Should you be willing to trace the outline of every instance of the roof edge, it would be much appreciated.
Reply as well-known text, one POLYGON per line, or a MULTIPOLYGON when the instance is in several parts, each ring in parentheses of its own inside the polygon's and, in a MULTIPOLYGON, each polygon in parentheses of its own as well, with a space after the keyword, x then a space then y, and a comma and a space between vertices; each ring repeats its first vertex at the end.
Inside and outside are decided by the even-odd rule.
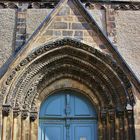
POLYGON ((80 1, 81 0, 72 0, 73 2, 79 9, 83 14, 84 17, 85 15, 85 19, 89 22, 90 22, 94 29, 95 27, 94 28, 95 24, 98 30, 97 32, 100 33, 101 38, 103 38, 106 43, 107 41, 108 48, 112 54, 114 58, 115 58, 118 63, 126 73, 128 76, 128 77, 132 82, 136 88, 139 92, 140 94, 140 81, 129 66, 120 54, 118 50, 116 48, 111 42, 109 39, 103 32, 96 22, 91 16, 87 10, 85 8, 80 1))
POLYGON ((10 57, 8 59, 2 66, 0 69, 0 80, 1 80, 3 76, 7 71, 8 69, 12 64, 13 63, 15 62, 17 57, 21 55, 21 53, 25 52, 27 48, 25 47, 27 46, 34 40, 36 36, 40 31, 41 30, 42 30, 44 26, 50 22, 53 18, 53 17, 59 8, 60 8, 65 4, 63 3, 69 1, 67 0, 60 0, 60 1, 56 6, 46 17, 43 21, 37 28, 25 43, 18 52, 12 53, 10 57))

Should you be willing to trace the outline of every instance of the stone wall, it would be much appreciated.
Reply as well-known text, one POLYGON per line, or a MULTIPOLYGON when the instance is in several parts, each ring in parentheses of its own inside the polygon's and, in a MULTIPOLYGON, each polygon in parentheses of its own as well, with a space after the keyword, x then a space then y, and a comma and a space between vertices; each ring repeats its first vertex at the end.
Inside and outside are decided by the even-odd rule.
POLYGON ((125 60, 129 65, 130 67, 139 79, 140 79, 140 11, 117 11, 116 15, 115 13, 115 18, 117 38, 117 43, 118 49, 121 54, 125 60))
POLYGON ((90 14, 95 20, 98 24, 99 26, 106 35, 106 30, 107 32, 106 27, 106 13, 105 9, 100 9, 100 10, 97 8, 93 8, 95 9, 87 9, 90 14))
MULTIPOLYGON (((139 79, 140 79, 140 23, 140 11, 117 11, 115 15, 116 34, 117 46, 117 47, 120 53, 123 57, 127 63, 139 79)), ((139 140, 140 132, 140 99, 137 95, 139 94, 136 94, 136 98, 136 104, 134 108, 135 118, 136 138, 136 140, 139 140)), ((135 92, 136 93, 136 90, 135 92)))
POLYGON ((15 31, 14 33, 15 25, 15 10, 9 9, 4 9, 2 10, 1 8, 0 13, 0 68, 3 65, 12 53, 12 52, 14 45, 13 46, 14 40, 14 35, 15 31))
POLYGON ((26 25, 26 32, 29 38, 33 33, 43 21, 44 19, 45 21, 45 19, 52 10, 53 9, 29 9, 27 10, 26 25))

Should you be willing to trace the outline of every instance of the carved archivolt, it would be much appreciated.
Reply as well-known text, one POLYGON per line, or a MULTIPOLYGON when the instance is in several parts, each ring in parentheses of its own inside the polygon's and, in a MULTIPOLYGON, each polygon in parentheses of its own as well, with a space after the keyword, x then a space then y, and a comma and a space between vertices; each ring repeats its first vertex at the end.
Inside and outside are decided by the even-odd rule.
MULTIPOLYGON (((87 87, 92 93, 88 94, 93 101, 95 105, 101 108, 112 108, 121 110, 125 109, 128 103, 132 105, 134 101, 131 89, 131 85, 127 77, 121 68, 117 64, 112 57, 99 51, 92 47, 74 40, 67 38, 60 40, 56 40, 55 42, 49 43, 44 46, 40 47, 33 52, 29 55, 16 66, 11 72, 7 78, 3 83, 1 98, 3 101, 3 105, 9 105, 13 110, 16 116, 20 111, 24 119, 30 113, 32 119, 35 119, 41 102, 50 94, 45 94, 48 88, 52 86, 56 81, 60 81, 63 79, 70 79, 76 81, 87 87)), ((49 90, 53 93, 56 89, 57 90, 65 88, 65 89, 74 87, 74 85, 70 85, 70 82, 66 83, 66 84, 59 82, 62 87, 54 86, 54 90, 49 90)), ((80 90, 79 87, 75 87, 74 90, 80 90)))

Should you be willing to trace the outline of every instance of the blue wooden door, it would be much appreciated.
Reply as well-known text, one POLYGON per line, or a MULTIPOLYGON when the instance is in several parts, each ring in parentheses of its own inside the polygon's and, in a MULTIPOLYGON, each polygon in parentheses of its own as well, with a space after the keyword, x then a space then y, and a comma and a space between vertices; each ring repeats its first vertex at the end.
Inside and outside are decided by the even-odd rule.
POLYGON ((97 140, 97 118, 96 113, 94 108, 88 100, 81 96, 77 93, 70 91, 67 91, 63 92, 59 92, 48 97, 46 101, 45 100, 41 106, 39 117, 40 117, 39 122, 39 134, 38 139, 41 140, 97 140))

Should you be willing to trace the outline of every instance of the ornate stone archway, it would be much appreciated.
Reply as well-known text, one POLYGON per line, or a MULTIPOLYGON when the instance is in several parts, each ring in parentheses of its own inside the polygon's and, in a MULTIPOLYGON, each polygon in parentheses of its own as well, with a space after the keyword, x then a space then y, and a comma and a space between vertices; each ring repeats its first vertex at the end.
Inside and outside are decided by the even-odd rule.
POLYGON ((98 114, 99 123, 98 125, 99 135, 99 139, 102 140, 114 139, 117 140, 134 140, 134 131, 133 112, 133 108, 134 100, 131 88, 131 84, 127 77, 121 68, 113 58, 109 55, 103 53, 96 49, 92 47, 72 39, 68 38, 64 38, 64 39, 49 43, 37 49, 20 62, 16 66, 8 75, 3 81, 3 85, 2 89, 1 100, 3 101, 2 116, 3 116, 2 123, 2 139, 8 139, 11 137, 14 139, 37 139, 38 118, 38 114, 41 102, 50 94, 57 90, 68 88, 78 90, 89 98, 96 107, 98 114))

